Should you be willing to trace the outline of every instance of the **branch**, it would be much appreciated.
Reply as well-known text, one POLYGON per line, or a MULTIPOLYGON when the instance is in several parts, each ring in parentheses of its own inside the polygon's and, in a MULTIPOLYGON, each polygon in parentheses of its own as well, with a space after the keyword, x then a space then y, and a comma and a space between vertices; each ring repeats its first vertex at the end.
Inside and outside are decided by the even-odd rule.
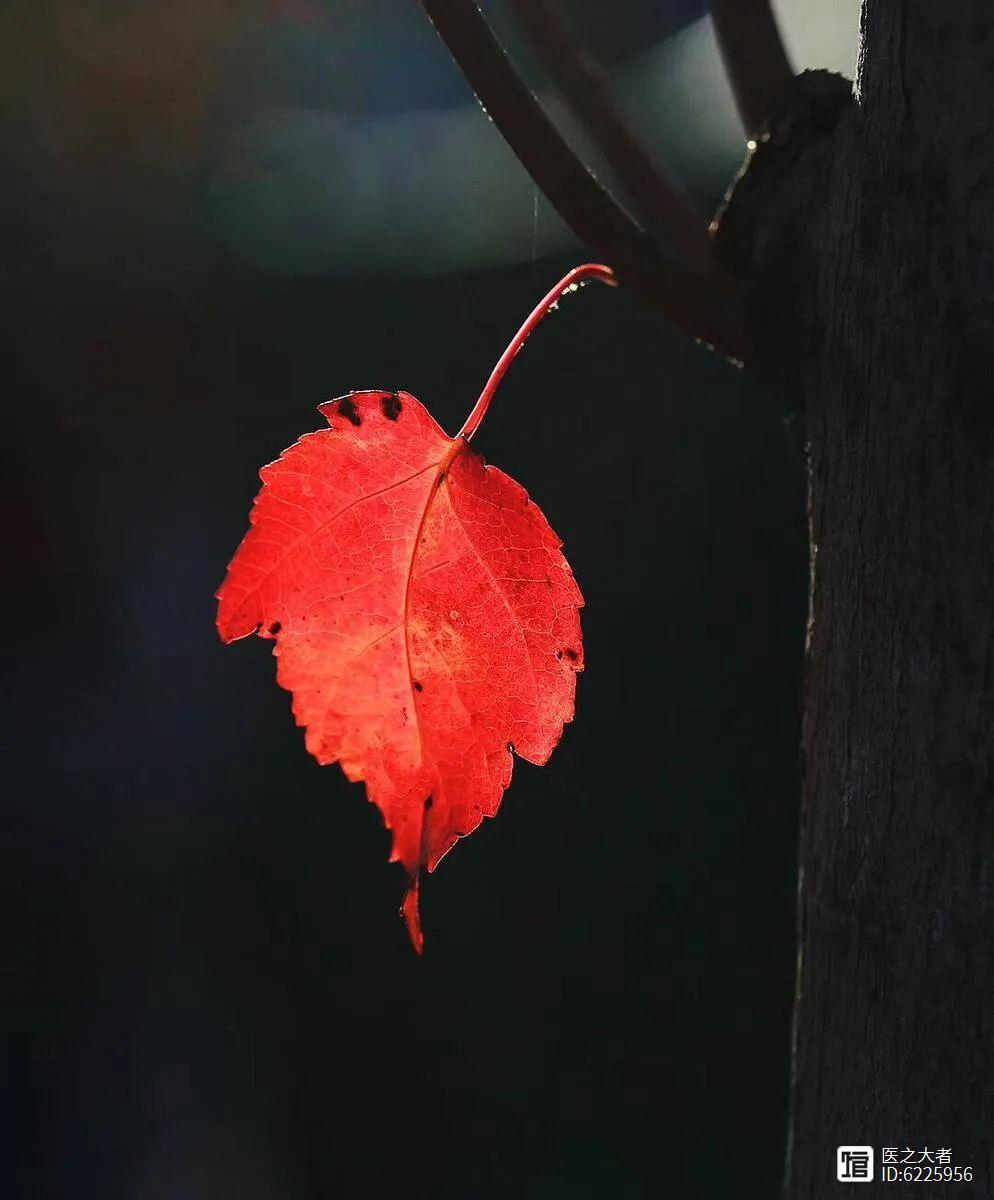
POLYGON ((611 265, 620 280, 632 286, 683 330, 738 359, 744 358, 742 302, 738 285, 719 272, 707 275, 690 270, 662 249, 598 181, 567 144, 511 64, 474 0, 422 0, 422 5, 473 90, 520 162, 573 231, 602 259, 611 265))
POLYGON ((750 136, 758 131, 765 122, 783 107, 788 98, 794 74, 784 47, 769 0, 711 0, 711 17, 720 52, 742 122, 750 136))
POLYGON ((669 244, 705 272, 715 269, 715 256, 703 221, 671 184, 616 110, 603 70, 571 36, 554 0, 514 0, 514 7, 544 65, 573 112, 613 168, 652 227, 668 238, 669 244))

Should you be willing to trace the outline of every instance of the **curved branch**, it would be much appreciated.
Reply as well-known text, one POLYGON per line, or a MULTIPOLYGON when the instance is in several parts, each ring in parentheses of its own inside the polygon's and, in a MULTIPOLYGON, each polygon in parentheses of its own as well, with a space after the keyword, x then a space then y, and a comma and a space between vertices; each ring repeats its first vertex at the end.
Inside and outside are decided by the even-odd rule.
POLYGON ((710 13, 720 52, 740 116, 747 133, 751 136, 786 103, 794 76, 769 0, 711 0, 710 13))
POLYGON ((610 264, 621 281, 631 285, 683 330, 740 360, 744 357, 741 291, 736 283, 720 273, 706 275, 690 270, 664 251, 598 181, 567 144, 511 64, 474 0, 422 0, 422 5, 476 95, 523 166, 573 231, 602 259, 610 264))
POLYGON ((603 69, 574 41, 554 0, 514 0, 514 8, 544 65, 573 112, 613 168, 646 218, 673 248, 704 271, 714 269, 715 258, 704 221, 670 183, 615 108, 603 69))

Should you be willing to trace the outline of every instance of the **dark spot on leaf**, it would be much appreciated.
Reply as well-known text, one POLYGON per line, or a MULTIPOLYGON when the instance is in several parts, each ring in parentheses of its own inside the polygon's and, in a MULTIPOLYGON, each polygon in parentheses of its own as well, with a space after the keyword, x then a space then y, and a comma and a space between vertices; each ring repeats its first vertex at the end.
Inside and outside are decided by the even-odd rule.
POLYGON ((423 684, 416 680, 413 684, 415 691, 419 693, 423 691, 423 684))
POLYGON ((339 412, 355 426, 360 426, 362 422, 362 418, 357 407, 351 397, 343 397, 339 403, 339 412))
POLYGON ((578 661, 578 654, 572 648, 566 647, 561 653, 563 657, 564 655, 569 661, 574 662, 578 661))
POLYGON ((280 632, 282 627, 281 622, 277 621, 271 624, 268 629, 269 634, 274 636, 280 632))
POLYGON ((392 394, 381 398, 381 407, 384 415, 388 420, 395 421, 398 419, 403 407, 402 403, 396 394, 392 394))
POLYGON ((431 810, 433 803, 433 798, 430 794, 425 800, 424 805, 425 811, 431 810))
POLYGON ((507 742, 507 748, 509 752, 514 753, 517 751, 513 742, 507 742))

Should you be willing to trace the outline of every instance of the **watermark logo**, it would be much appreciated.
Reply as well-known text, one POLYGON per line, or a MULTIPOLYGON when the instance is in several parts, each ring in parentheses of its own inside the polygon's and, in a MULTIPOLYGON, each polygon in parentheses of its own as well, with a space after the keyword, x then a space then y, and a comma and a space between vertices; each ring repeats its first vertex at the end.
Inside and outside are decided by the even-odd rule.
POLYGON ((840 1146, 837 1150, 837 1181, 849 1183, 870 1182, 874 1179, 874 1149, 869 1146, 840 1146))

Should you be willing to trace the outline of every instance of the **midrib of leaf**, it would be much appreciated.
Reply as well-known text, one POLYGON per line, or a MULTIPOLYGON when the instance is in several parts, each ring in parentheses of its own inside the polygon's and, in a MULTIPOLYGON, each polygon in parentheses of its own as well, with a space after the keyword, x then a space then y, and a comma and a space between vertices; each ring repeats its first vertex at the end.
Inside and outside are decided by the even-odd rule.
MULTIPOLYGON (((405 654, 409 688, 419 744, 420 759, 423 766, 426 759, 417 694, 415 690, 411 657, 409 612, 415 564, 429 511, 439 491, 439 477, 448 471, 458 455, 468 444, 463 438, 452 439, 452 447, 435 466, 436 470, 416 531, 409 562, 404 594, 403 619, 405 654)), ((427 841, 428 809, 422 804, 421 827, 419 841, 419 860, 424 860, 427 841)))

